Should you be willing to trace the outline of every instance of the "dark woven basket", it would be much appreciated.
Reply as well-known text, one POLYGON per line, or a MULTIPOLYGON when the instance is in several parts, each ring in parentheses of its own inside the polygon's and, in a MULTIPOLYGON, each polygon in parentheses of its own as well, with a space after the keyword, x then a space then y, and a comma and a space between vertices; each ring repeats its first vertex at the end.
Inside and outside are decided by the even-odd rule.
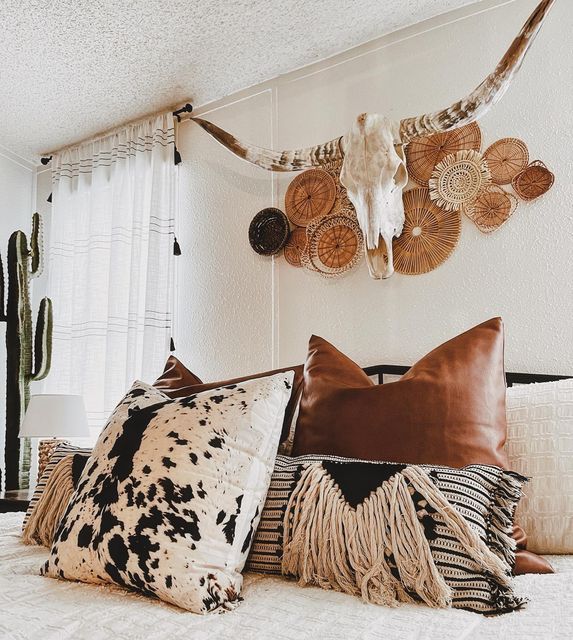
POLYGON ((249 228, 249 241, 251 246, 256 253, 267 256, 276 254, 282 249, 287 241, 290 229, 288 219, 282 211, 276 208, 265 208, 257 213, 251 222, 249 228))

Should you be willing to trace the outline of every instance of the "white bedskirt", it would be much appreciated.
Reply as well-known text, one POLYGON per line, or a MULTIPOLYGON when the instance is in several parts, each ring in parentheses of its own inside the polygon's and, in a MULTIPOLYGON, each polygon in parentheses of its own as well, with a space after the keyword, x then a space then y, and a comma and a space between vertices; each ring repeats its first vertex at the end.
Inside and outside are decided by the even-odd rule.
POLYGON ((557 569, 556 575, 532 575, 516 578, 516 591, 531 598, 525 610, 492 618, 457 610, 433 610, 423 606, 410 605, 393 608, 368 605, 353 597, 316 588, 302 588, 287 580, 251 574, 245 575, 244 602, 233 612, 201 616, 179 610, 172 606, 112 587, 86 585, 45 578, 38 575, 38 570, 47 555, 46 549, 22 545, 19 537, 22 514, 0 514, 0 639, 79 640, 165 639, 210 640, 299 640, 303 639, 324 640, 374 639, 389 640, 527 640, 573 639, 573 556, 554 556, 549 558, 557 569))

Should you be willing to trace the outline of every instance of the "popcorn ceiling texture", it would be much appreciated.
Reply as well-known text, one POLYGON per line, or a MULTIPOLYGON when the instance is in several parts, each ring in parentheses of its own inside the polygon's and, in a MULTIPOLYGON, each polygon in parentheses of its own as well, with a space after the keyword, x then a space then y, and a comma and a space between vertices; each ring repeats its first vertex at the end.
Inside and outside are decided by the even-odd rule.
POLYGON ((3 0, 0 12, 1 43, 0 70, 0 144, 26 158, 37 159, 39 155, 90 136, 117 125, 190 98, 198 106, 403 27, 476 0, 403 0, 392 2, 381 0, 258 0, 205 0, 198 2, 187 0, 127 0, 120 2, 112 0, 3 0))

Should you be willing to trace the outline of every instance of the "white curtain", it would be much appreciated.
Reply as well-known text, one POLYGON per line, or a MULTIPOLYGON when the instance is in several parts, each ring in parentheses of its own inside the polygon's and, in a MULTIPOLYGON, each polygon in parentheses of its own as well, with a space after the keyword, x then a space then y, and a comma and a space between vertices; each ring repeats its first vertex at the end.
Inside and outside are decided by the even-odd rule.
POLYGON ((50 226, 48 291, 54 306, 53 363, 43 390, 49 393, 75 393, 83 395, 94 437, 116 404, 135 379, 152 382, 161 371, 169 351, 172 318, 174 221, 176 194, 175 137, 173 116, 169 113, 127 127, 108 136, 67 149, 53 157, 52 217, 50 226))

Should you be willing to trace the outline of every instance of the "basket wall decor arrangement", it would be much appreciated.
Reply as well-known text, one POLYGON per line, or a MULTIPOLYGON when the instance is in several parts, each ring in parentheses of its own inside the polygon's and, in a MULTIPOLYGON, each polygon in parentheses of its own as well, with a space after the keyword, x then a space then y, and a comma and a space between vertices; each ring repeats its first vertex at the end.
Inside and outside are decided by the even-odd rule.
MULTIPOLYGON (((534 200, 548 191, 554 185, 555 175, 539 160, 529 163, 529 152, 525 143, 518 138, 508 137, 495 141, 482 155, 482 131, 476 122, 449 132, 412 140, 406 148, 407 169, 410 177, 421 186, 404 192, 405 220, 402 234, 393 241, 394 265, 396 272, 406 275, 420 275, 434 270, 450 257, 458 244, 461 232, 461 212, 483 233, 489 234, 501 228, 515 213, 520 199, 526 201, 534 200)), ((249 240, 254 250, 263 255, 275 255, 282 249, 287 264, 329 277, 341 276, 355 267, 364 254, 363 234, 358 223, 356 212, 340 179, 343 160, 338 159, 297 174, 288 185, 285 196, 285 214, 277 208, 264 209, 255 216, 249 229, 249 240)), ((380 239, 379 255, 386 257, 384 242, 380 239)))
POLYGON ((553 186, 555 178, 554 174, 549 170, 543 162, 536 160, 513 178, 512 183, 513 188, 520 198, 527 201, 534 200, 547 192, 553 186))
POLYGON ((394 265, 397 272, 406 275, 419 275, 432 271, 445 262, 451 255, 457 246, 461 232, 461 217, 458 211, 446 211, 438 207, 431 199, 427 188, 416 188, 404 193, 405 222, 402 234, 393 241, 394 265))
POLYGON ((309 169, 296 176, 289 185, 285 197, 285 207, 288 218, 293 224, 303 227, 307 226, 313 219, 321 217, 329 213, 334 205, 337 193, 336 182, 329 173, 321 169, 309 169))
POLYGON ((482 142, 481 130, 476 122, 451 131, 426 137, 417 138, 411 141, 406 148, 407 167, 409 175, 414 181, 423 186, 427 186, 435 167, 448 156, 459 151, 469 150, 480 151, 482 142))
POLYGON ((262 210, 257 213, 251 222, 249 228, 249 241, 254 251, 258 254, 268 256, 277 254, 283 247, 287 241, 289 234, 289 223, 285 214, 279 209, 271 207, 262 210))
POLYGON ((491 183, 491 176, 487 163, 479 152, 472 150, 463 150, 450 155, 445 158, 436 166, 429 181, 430 197, 438 206, 446 211, 457 211, 473 202, 482 189, 491 183))
POLYGON ((524 142, 516 138, 503 138, 493 143, 484 153, 484 157, 490 170, 492 182, 499 185, 506 185, 510 184, 515 176, 528 166, 529 158, 528 148, 524 142))
POLYGON ((497 185, 490 185, 479 194, 472 204, 464 209, 465 214, 472 220, 478 229, 484 233, 490 233, 500 228, 511 216, 515 211, 518 205, 518 200, 514 195, 506 191, 497 185))

